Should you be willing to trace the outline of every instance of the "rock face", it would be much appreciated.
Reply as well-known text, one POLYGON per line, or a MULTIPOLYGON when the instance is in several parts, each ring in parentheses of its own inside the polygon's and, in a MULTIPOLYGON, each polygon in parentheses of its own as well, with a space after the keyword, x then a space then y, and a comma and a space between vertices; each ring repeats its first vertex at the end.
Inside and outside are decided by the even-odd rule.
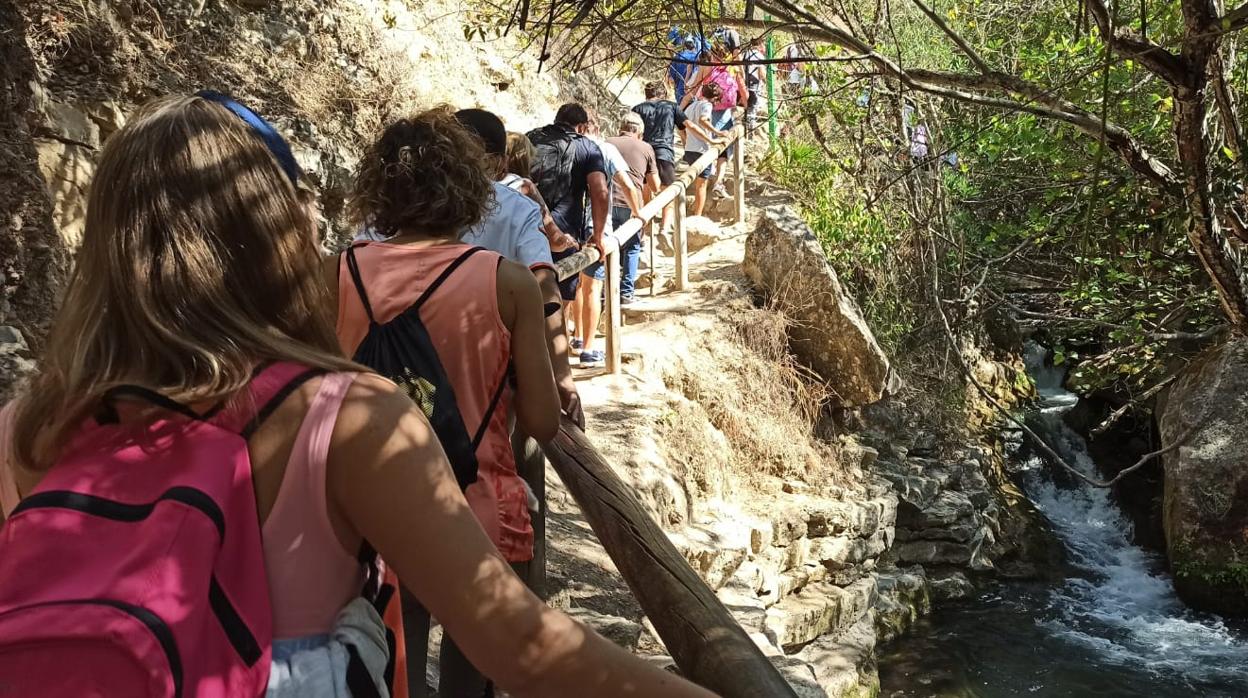
POLYGON ((1221 347, 1192 366, 1173 385, 1157 409, 1163 446, 1183 443, 1165 456, 1164 523, 1167 549, 1178 593, 1191 606, 1225 615, 1248 616, 1248 437, 1248 341, 1240 340, 1221 347))
POLYGON ((843 407, 861 406, 878 401, 887 393, 892 373, 889 362, 854 301, 845 291, 811 230, 791 207, 782 205, 765 208, 747 242, 743 267, 748 276, 794 323, 790 331, 793 349, 798 358, 828 382, 836 402, 843 407))
POLYGON ((38 167, 43 155, 35 136, 41 124, 34 116, 40 108, 36 66, 25 36, 26 23, 17 8, 21 3, 0 3, 0 25, 7 28, 0 35, 0 59, 5 67, 0 72, 0 157, 0 241, 0 399, 6 400, 30 365, 24 357, 26 348, 14 328, 19 328, 38 339, 54 311, 69 257, 53 227, 53 205, 38 167))

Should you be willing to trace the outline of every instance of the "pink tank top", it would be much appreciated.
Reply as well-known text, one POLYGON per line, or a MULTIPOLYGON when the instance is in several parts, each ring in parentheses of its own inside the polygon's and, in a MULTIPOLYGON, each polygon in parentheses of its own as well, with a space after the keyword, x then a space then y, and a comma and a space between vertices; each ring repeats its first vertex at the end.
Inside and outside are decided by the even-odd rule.
MULTIPOLYGON (((469 435, 476 432, 501 381, 505 380, 511 353, 511 334, 500 317, 497 299, 497 271, 501 256, 483 250, 469 257, 435 292, 420 309, 420 317, 429 332, 452 386, 469 435)), ((517 475, 507 421, 512 408, 512 392, 506 389, 491 419, 477 452, 480 467, 477 481, 464 492, 469 504, 492 541, 509 562, 532 560, 533 533, 523 481, 517 475)), ((447 266, 471 248, 465 244, 419 246, 374 242, 357 245, 354 252, 375 319, 383 324, 410 307, 447 266)), ((352 357, 369 330, 369 321, 343 257, 340 261, 337 333, 344 353, 352 357)))
MULTIPOLYGON (((360 593, 363 583, 362 570, 355 557, 343 550, 328 516, 326 488, 326 465, 331 437, 340 405, 357 374, 335 373, 324 377, 300 427, 272 510, 262 525, 262 537, 274 619, 274 639, 287 639, 331 632, 340 609, 360 593)), ((20 502, 15 479, 7 461, 13 409, 11 403, 0 412, 0 507, 6 515, 20 502)))

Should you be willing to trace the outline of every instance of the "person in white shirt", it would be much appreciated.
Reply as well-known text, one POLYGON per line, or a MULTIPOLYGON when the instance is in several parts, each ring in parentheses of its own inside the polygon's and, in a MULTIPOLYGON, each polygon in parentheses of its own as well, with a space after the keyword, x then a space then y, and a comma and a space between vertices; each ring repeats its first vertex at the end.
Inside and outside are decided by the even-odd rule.
MULTIPOLYGON (((721 88, 717 83, 708 82, 702 85, 696 99, 685 109, 687 137, 683 162, 691 166, 707 152, 712 144, 717 145, 725 142, 724 133, 715 128, 713 121, 713 103, 721 97, 721 88)), ((715 175, 715 163, 713 162, 700 172, 694 181, 694 200, 692 215, 701 216, 705 205, 708 183, 715 175)))

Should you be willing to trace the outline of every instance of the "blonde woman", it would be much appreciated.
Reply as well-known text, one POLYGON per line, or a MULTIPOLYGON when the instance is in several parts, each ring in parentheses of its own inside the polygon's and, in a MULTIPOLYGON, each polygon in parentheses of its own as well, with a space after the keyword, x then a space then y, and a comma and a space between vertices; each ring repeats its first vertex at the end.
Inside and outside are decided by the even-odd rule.
MULTIPOLYGON (((90 193, 85 231, 73 274, 37 374, 0 421, 0 502, 5 513, 67 466, 65 452, 108 459, 110 445, 76 438, 102 407, 141 436, 148 425, 184 425, 183 408, 205 418, 220 405, 248 409, 245 392, 257 368, 274 360, 319 369, 320 373, 291 389, 247 436, 245 446, 273 614, 274 657, 284 642, 311 648, 327 641, 339 610, 357 595, 364 576, 356 560, 364 541, 373 545, 457 640, 468 657, 503 688, 516 696, 705 696, 709 693, 640 661, 538 601, 513 574, 469 509, 423 414, 396 386, 341 358, 312 221, 298 199, 290 171, 256 124, 212 99, 196 96, 162 99, 143 108, 106 143, 90 193), (130 384, 168 401, 153 407, 122 394, 107 407, 103 396, 118 384, 130 384)), ((183 696, 220 695, 221 676, 184 686, 183 696)), ((16 530, 6 525, 1 546, 16 546, 16 530)), ((72 665, 57 680, 83 682, 72 665)), ((209 603, 205 598, 188 600, 187 612, 209 603)), ((40 695, 68 695, 51 684, 40 695)), ((8 572, 39 578, 38 568, 8 572)), ((125 472, 106 473, 103 480, 124 479, 125 472)), ((191 456, 202 442, 185 442, 191 456)))

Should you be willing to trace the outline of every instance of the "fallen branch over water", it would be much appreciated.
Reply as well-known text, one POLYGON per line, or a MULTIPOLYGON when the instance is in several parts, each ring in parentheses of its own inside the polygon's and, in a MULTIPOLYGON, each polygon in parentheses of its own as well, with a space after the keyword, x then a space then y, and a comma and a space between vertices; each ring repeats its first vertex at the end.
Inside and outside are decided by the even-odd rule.
POLYGON ((944 308, 945 301, 940 297, 938 274, 932 273, 934 305, 939 317, 952 354, 956 357, 956 363, 964 376, 990 405, 1023 431, 1048 456, 1057 464, 1071 474, 1093 487, 1104 488, 1112 487, 1128 475, 1135 472, 1154 459, 1165 455, 1184 444, 1195 430, 1195 426, 1188 429, 1172 444, 1161 449, 1144 455, 1133 465, 1121 471, 1111 479, 1104 481, 1095 479, 1072 466, 1037 433, 1003 404, 984 386, 975 377, 960 349, 944 308))

